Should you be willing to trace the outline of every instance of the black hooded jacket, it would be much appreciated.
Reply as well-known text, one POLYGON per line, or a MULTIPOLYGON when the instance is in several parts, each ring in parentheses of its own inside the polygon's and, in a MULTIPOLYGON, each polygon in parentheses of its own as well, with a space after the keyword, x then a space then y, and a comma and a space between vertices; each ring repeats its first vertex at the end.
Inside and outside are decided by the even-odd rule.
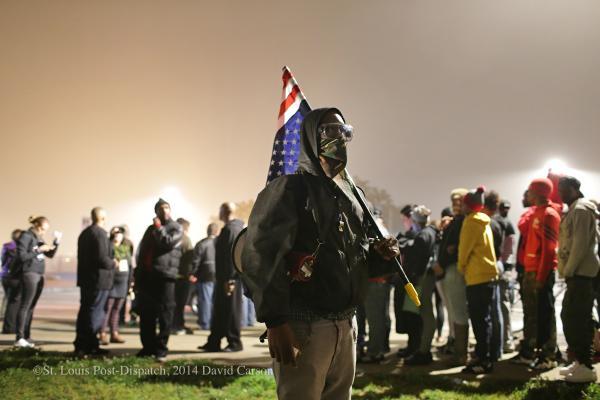
POLYGON ((258 196, 249 219, 247 236, 242 255, 244 271, 242 278, 250 290, 257 312, 257 319, 270 327, 278 325, 288 320, 319 317, 335 319, 337 315, 346 315, 362 302, 366 289, 368 270, 369 245, 367 234, 368 227, 363 216, 363 211, 348 187, 344 191, 331 179, 324 174, 318 156, 320 145, 317 129, 324 116, 331 111, 341 114, 337 109, 318 109, 309 113, 304 119, 301 130, 301 148, 298 173, 282 176, 272 181, 258 196), (292 251, 312 254, 317 246, 320 231, 325 243, 319 249, 311 279, 307 282, 292 282, 288 274, 288 264, 285 257, 292 251), (344 224, 340 231, 340 219, 344 224))

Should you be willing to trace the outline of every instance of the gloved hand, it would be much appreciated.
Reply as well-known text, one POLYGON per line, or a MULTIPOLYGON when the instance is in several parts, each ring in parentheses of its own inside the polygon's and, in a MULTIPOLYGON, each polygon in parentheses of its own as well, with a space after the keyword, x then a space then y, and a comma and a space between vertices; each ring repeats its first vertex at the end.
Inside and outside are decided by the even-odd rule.
POLYGON ((400 255, 400 252, 398 244, 398 240, 392 237, 389 237, 383 240, 379 240, 374 243, 374 249, 387 261, 391 260, 396 257, 400 255))

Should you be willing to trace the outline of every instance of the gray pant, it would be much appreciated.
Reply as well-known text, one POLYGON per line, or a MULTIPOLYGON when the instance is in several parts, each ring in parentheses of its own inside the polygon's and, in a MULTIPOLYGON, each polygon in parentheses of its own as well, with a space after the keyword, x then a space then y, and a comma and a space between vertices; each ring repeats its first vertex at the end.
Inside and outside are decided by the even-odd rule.
POLYGON ((436 326, 436 320, 434 315, 433 300, 433 295, 436 285, 436 279, 433 273, 426 273, 421 280, 421 301, 420 314, 423 322, 423 326, 420 345, 419 352, 425 354, 430 352, 433 338, 435 334, 436 326))
POLYGON ((467 307, 466 290, 466 286, 464 276, 457 271, 457 264, 451 264, 446 269, 444 278, 442 283, 447 302, 447 311, 450 316, 449 319, 454 321, 455 324, 462 325, 468 325, 469 321, 469 316, 467 307))
POLYGON ((505 346, 510 346, 512 343, 512 338, 511 315, 511 311, 512 305, 510 299, 510 290, 511 292, 510 283, 508 278, 501 277, 499 281, 500 301, 501 310, 503 318, 504 328, 504 333, 503 337, 505 346))
POLYGON ((273 369, 277 385, 277 395, 279 400, 291 400, 295 399, 304 400, 342 400, 351 398, 351 388, 354 380, 356 364, 356 342, 357 332, 355 319, 334 321, 330 320, 318 320, 313 322, 291 321, 289 323, 301 347, 301 354, 297 360, 297 366, 284 365, 274 360, 273 369))
POLYGON ((368 294, 365 300, 365 311, 369 329, 368 330, 369 341, 368 339, 367 354, 374 356, 378 356, 386 352, 386 348, 388 329, 391 324, 389 315, 390 293, 390 285, 387 283, 373 282, 369 282, 368 294))
POLYGON ((44 278, 41 274, 33 272, 27 272, 22 274, 21 283, 21 303, 17 315, 16 337, 18 341, 20 338, 30 339, 30 331, 33 314, 33 311, 42 292, 44 284, 44 278))

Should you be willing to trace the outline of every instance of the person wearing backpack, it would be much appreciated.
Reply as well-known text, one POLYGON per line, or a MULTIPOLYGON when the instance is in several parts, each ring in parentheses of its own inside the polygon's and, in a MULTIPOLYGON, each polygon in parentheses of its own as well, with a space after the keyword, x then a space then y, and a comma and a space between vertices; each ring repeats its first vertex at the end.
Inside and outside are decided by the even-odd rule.
POLYGON ((352 136, 353 128, 346 123, 338 109, 325 108, 311 111, 306 115, 300 130, 301 149, 298 162, 298 173, 277 177, 259 194, 249 219, 247 237, 242 251, 243 279, 255 303, 258 321, 266 323, 269 351, 273 359, 278 398, 283 400, 350 399, 356 368, 356 342, 357 336, 355 316, 356 307, 364 301, 368 283, 369 269, 376 262, 370 258, 390 260, 400 254, 396 239, 390 238, 370 243, 368 234, 370 227, 354 186, 345 171, 347 160, 346 145, 352 136))
POLYGON ((50 227, 48 219, 42 216, 30 217, 31 228, 23 232, 17 241, 17 256, 22 272, 20 276, 21 282, 21 302, 17 313, 16 336, 15 346, 23 348, 34 347, 34 344, 30 337, 30 333, 31 325, 34 309, 43 289, 44 284, 45 262, 45 258, 53 258, 56 253, 62 235, 59 231, 54 233, 53 245, 46 244, 44 238, 50 227))
POLYGON ((20 281, 17 271, 18 267, 18 263, 16 251, 16 243, 22 232, 19 228, 11 233, 11 241, 4 244, 2 248, 1 259, 2 268, 0 272, 4 294, 2 304, 0 307, 3 319, 3 323, 2 334, 15 333, 16 325, 16 317, 18 309, 20 305, 20 281))

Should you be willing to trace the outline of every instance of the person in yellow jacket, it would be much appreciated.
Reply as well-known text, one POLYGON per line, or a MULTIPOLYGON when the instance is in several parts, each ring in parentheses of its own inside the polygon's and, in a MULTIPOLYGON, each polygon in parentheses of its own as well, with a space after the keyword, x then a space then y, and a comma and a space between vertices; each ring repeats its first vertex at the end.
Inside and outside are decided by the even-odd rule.
POLYGON ((485 188, 481 186, 465 195, 463 203, 464 212, 466 216, 461 230, 458 253, 458 271, 464 275, 467 286, 466 290, 469 315, 476 339, 475 358, 471 360, 463 370, 463 372, 478 374, 488 373, 492 371, 493 365, 490 354, 492 331, 492 307, 496 290, 496 282, 498 275, 490 217, 483 213, 485 188))

